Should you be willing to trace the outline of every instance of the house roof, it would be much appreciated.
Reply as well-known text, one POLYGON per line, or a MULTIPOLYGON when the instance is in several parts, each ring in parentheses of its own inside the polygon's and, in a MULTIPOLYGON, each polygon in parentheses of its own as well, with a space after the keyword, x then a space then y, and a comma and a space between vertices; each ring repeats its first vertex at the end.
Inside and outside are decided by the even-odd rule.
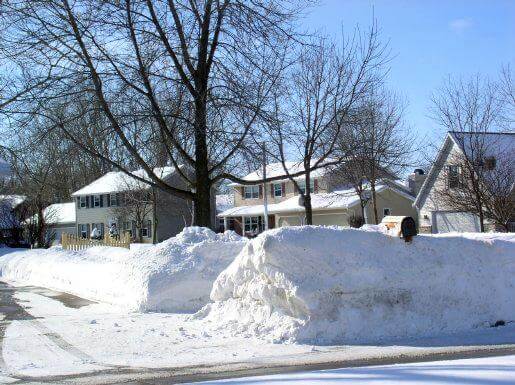
POLYGON ((481 132, 469 133, 450 131, 447 135, 427 176, 414 202, 414 206, 420 208, 424 199, 426 198, 442 164, 445 160, 446 153, 450 146, 456 145, 459 150, 465 154, 469 154, 474 143, 475 138, 481 138, 481 147, 484 152, 484 156, 494 156, 496 159, 514 164, 515 154, 515 133, 497 132, 479 133, 481 132))
MULTIPOLYGON (((320 193, 311 195, 312 210, 316 211, 340 209, 347 209, 360 203, 360 199, 353 188, 335 191, 330 193, 320 193)), ((303 212, 305 208, 299 205, 299 196, 294 196, 282 202, 268 205, 268 212, 271 214, 276 214, 292 212, 303 212)), ((264 205, 254 205, 250 206, 240 206, 229 209, 219 214, 220 217, 262 215, 264 212, 264 205)), ((395 187, 385 184, 380 184, 376 186, 376 192, 380 192, 388 189, 392 190, 409 199, 414 201, 414 197, 395 187)))
MULTIPOLYGON (((112 171, 95 180, 91 183, 76 191, 72 195, 72 196, 105 194, 110 193, 121 192, 131 190, 149 189, 150 185, 134 178, 121 171, 112 171)), ((154 168, 154 172, 158 177, 163 178, 169 177, 171 175, 176 171, 175 167, 168 166, 162 167, 154 168)), ((142 168, 131 172, 135 176, 150 180, 146 172, 142 168)))
POLYGON ((0 228, 4 228, 19 225, 19 221, 13 210, 22 203, 26 200, 26 197, 21 195, 0 195, 0 228))
MULTIPOLYGON (((72 224, 76 223, 76 217, 75 202, 68 202, 66 203, 58 203, 47 206, 43 211, 43 215, 45 219, 45 223, 49 225, 72 224)), ((37 222, 37 214, 23 221, 24 223, 37 222)))
POLYGON ((26 200, 26 196, 20 195, 16 195, 12 194, 10 195, 0 195, 0 204, 1 204, 10 208, 11 210, 15 208, 26 200))
MULTIPOLYGON (((266 174, 267 178, 270 178, 284 176, 283 180, 289 179, 281 162, 271 163, 266 165, 266 174)), ((295 174, 304 171, 304 165, 302 161, 295 162, 291 161, 287 161, 285 164, 289 174, 295 174)), ((262 167, 240 178, 246 181, 254 181, 259 182, 263 177, 263 172, 262 167)), ((317 177, 325 175, 333 166, 323 166, 311 172, 312 177, 317 177)), ((311 165, 314 165, 319 160, 314 158, 311 162, 311 165)), ((230 186, 237 186, 241 184, 235 183, 231 183, 230 186)), ((332 162, 332 159, 326 159, 326 163, 332 162)), ((303 178, 302 176, 297 178, 303 178)))

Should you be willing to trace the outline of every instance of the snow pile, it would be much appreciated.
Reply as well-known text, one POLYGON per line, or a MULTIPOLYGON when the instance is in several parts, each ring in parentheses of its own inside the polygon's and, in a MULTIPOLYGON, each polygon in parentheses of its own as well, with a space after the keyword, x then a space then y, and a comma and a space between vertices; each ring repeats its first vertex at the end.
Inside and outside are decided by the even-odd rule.
POLYGON ((156 311, 187 312, 196 311, 209 301, 209 295, 213 282, 221 271, 227 267, 241 250, 245 243, 244 239, 230 231, 223 234, 217 234, 207 228, 191 227, 183 230, 180 234, 159 244, 136 248, 130 250, 108 247, 95 247, 81 251, 71 251, 56 247, 47 249, 15 251, 11 249, 3 249, 0 253, 0 278, 15 284, 40 286, 67 292, 89 299, 118 305, 123 309, 131 311, 156 311))
POLYGON ((251 335, 278 342, 340 343, 357 342, 369 342, 408 336, 429 336, 444 332, 454 332, 491 324, 499 320, 515 320, 515 235, 476 234, 435 236, 418 236, 409 244, 398 238, 389 236, 377 231, 307 226, 276 229, 265 233, 250 241, 234 261, 215 281, 211 295, 213 301, 194 317, 205 319, 215 328, 230 329, 234 335, 251 335))

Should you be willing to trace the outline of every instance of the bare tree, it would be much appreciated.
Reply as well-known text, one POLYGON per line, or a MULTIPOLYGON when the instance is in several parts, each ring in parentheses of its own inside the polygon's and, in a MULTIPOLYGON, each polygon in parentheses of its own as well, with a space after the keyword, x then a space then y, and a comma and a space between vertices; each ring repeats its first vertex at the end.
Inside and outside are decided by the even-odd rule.
MULTIPOLYGON (((505 178, 501 175, 496 176, 495 168, 502 169, 502 173, 506 172, 503 167, 491 164, 496 163, 500 144, 497 142, 498 136, 493 134, 497 126, 502 113, 502 102, 498 95, 498 89, 496 84, 483 79, 479 75, 467 80, 460 79, 456 80, 448 79, 443 86, 432 98, 433 105, 432 110, 434 119, 443 127, 452 133, 462 151, 451 154, 450 161, 452 165, 445 170, 448 183, 437 189, 437 195, 444 204, 451 209, 476 214, 479 218, 481 232, 485 231, 485 211, 488 204, 492 209, 505 199, 493 198, 507 189, 494 185, 505 182, 501 181, 505 178), (486 200, 489 195, 492 201, 487 204, 486 200)), ((510 167, 514 166, 512 158, 510 167)), ((505 176, 513 175, 512 171, 505 176)), ((498 208, 494 211, 505 211, 498 208)), ((507 151, 512 153, 512 149, 507 151)))
POLYGON ((395 94, 383 88, 373 89, 359 103, 348 116, 343 129, 339 133, 338 149, 345 157, 345 164, 339 172, 342 179, 352 185, 360 198, 363 215, 367 201, 371 200, 373 207, 374 223, 378 224, 379 218, 377 204, 376 189, 378 182, 385 178, 395 178, 397 174, 410 164, 411 159, 416 147, 414 137, 403 122, 404 104, 395 94))
POLYGON ((389 59, 386 45, 380 42, 377 27, 375 23, 367 33, 361 33, 357 29, 354 38, 348 41, 344 39, 343 47, 339 48, 323 39, 303 47, 284 85, 285 91, 280 99, 276 98, 275 115, 271 125, 270 135, 273 145, 270 155, 282 163, 284 171, 301 197, 301 202, 305 208, 307 225, 313 223, 311 192, 312 172, 321 167, 328 167, 340 164, 345 155, 336 152, 339 134, 349 112, 374 84, 380 83, 385 72, 384 66, 389 59), (287 164, 286 157, 293 155, 301 159, 300 166, 302 173, 302 186, 295 174, 287 164))
MULTIPOLYGON (((216 183, 225 178, 249 185, 228 171, 228 166, 237 159, 239 150, 256 126, 266 102, 284 66, 284 49, 293 36, 293 22, 304 2, 262 0, 249 2, 242 0, 173 1, 169 0, 107 1, 27 0, 2 2, 2 22, 8 50, 24 64, 24 69, 29 75, 51 71, 50 86, 32 93, 31 114, 52 119, 54 126, 89 155, 97 157, 119 170, 131 175, 128 166, 86 139, 90 136, 85 130, 75 131, 70 128, 83 114, 98 113, 105 121, 104 130, 115 136, 130 158, 130 164, 144 169, 149 177, 139 180, 176 196, 194 201, 195 225, 211 226, 211 190, 216 183), (167 183, 153 173, 154 155, 142 149, 150 140, 159 140, 173 165, 185 164, 194 171, 193 176, 183 175, 190 188, 178 188, 167 183), (85 109, 78 109, 69 101, 79 96, 90 101, 85 109), (61 114, 47 117, 47 104, 61 104, 61 114)), ((17 106, 11 112, 26 112, 25 108, 17 106)))

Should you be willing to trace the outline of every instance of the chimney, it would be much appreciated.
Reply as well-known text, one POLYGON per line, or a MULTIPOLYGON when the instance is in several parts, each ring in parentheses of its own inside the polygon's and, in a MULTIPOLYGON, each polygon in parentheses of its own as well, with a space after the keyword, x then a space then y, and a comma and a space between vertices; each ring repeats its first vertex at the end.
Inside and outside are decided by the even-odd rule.
POLYGON ((425 175, 424 170, 423 170, 419 168, 415 169, 413 173, 409 175, 408 180, 409 188, 413 195, 417 196, 425 180, 427 175, 425 175))

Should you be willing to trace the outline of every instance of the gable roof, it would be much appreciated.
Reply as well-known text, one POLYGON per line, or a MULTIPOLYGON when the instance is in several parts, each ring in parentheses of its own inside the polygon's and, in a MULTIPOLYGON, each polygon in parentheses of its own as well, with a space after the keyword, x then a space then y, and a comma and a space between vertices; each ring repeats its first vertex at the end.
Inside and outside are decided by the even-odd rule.
POLYGON ((485 156, 493 156, 497 159, 507 159, 512 162, 515 158, 515 133, 501 132, 461 132, 449 131, 438 153, 435 161, 431 167, 427 176, 414 202, 414 206, 419 208, 427 196, 446 157, 447 152, 453 144, 464 154, 469 153, 474 139, 481 135, 482 145, 485 150, 485 156))
MULTIPOLYGON (((95 180, 89 184, 71 194, 73 197, 83 195, 95 195, 121 192, 131 190, 136 190, 149 189, 150 185, 134 178, 121 171, 112 171, 95 180)), ((167 178, 176 172, 176 167, 166 166, 155 168, 153 170, 156 175, 161 178, 167 178)), ((139 169, 131 172, 131 173, 146 180, 151 180, 143 169, 139 169)))
MULTIPOLYGON (((276 162, 267 164, 266 171, 267 178, 270 178, 284 176, 283 180, 289 179, 281 162, 276 162)), ((285 164, 289 174, 295 174, 304 171, 304 166, 303 161, 286 161, 285 164)), ((246 181, 255 181, 259 183, 263 176, 263 172, 262 167, 240 178, 246 181)), ((312 177, 319 177, 324 175, 334 167, 333 165, 326 166, 322 166, 311 172, 312 177)), ((320 159, 312 159, 311 165, 314 165, 320 159)), ((238 183, 231 183, 230 186, 238 186, 238 183)), ((325 163, 329 163, 333 159, 326 159, 325 163)), ((300 176, 296 178, 304 178, 300 176)), ((277 180, 278 183, 281 180, 277 180)))

